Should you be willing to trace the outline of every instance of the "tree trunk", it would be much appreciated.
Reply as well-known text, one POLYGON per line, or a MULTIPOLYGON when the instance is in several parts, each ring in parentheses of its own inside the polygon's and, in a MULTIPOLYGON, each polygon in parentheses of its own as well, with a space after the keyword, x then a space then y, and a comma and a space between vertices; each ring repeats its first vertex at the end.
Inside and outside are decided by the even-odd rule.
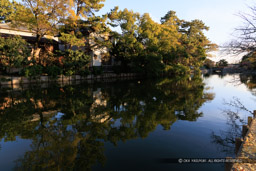
POLYGON ((41 52, 40 43, 41 37, 38 33, 36 36, 36 41, 34 47, 33 54, 33 58, 36 63, 38 61, 40 65, 41 60, 40 59, 40 50, 41 52))
POLYGON ((40 60, 40 54, 41 48, 37 47, 34 52, 34 58, 37 62, 38 59, 39 63, 39 65, 41 61, 40 60))

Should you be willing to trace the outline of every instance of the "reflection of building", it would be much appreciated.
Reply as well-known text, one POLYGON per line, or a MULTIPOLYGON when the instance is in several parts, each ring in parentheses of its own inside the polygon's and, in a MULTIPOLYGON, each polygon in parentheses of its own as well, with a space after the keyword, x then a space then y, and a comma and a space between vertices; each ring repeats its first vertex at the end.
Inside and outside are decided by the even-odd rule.
POLYGON ((111 118, 107 112, 105 110, 107 106, 107 101, 102 93, 100 87, 98 90, 93 92, 93 101, 94 101, 90 108, 91 118, 94 122, 101 123, 103 123, 110 120, 111 118))
MULTIPOLYGON (((33 110, 33 108, 36 110, 40 109, 41 112, 43 117, 48 117, 53 116, 59 111, 57 110, 49 110, 48 108, 52 109, 53 108, 56 106, 56 102, 54 101, 49 101, 47 105, 43 105, 42 100, 35 100, 34 98, 30 98, 29 100, 24 98, 20 99, 15 97, 5 97, 2 99, 0 99, 1 100, 0 107, 0 112, 5 110, 9 108, 13 108, 16 104, 17 107, 19 104, 25 103, 29 103, 30 102, 30 105, 33 110)), ((38 113, 36 113, 32 115, 32 117, 31 121, 39 121, 40 119, 40 114, 38 113)))
MULTIPOLYGON (((42 116, 43 118, 47 118, 48 116, 48 118, 56 115, 57 113, 58 115, 58 111, 56 110, 51 111, 50 109, 50 111, 46 111, 42 112, 42 116)), ((35 122, 40 120, 41 119, 40 115, 36 113, 36 114, 31 115, 33 116, 33 117, 31 121, 31 122, 35 122)))

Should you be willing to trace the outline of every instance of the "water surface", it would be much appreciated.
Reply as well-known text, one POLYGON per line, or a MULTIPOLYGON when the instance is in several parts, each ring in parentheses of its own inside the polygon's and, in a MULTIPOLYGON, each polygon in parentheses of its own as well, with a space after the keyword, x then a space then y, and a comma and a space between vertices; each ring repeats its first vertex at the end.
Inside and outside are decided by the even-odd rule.
POLYGON ((245 123, 249 112, 241 110, 237 107, 233 107, 227 104, 240 101, 250 111, 254 110, 255 98, 253 77, 249 76, 231 75, 222 76, 214 75, 207 77, 195 76, 180 78, 166 78, 154 80, 144 80, 122 81, 110 83, 103 83, 71 85, 62 87, 50 85, 48 89, 35 86, 14 91, 1 89, 0 98, 0 170, 38 170, 42 169, 49 170, 184 170, 224 170, 224 164, 182 164, 161 162, 165 159, 194 158, 216 158, 235 157, 234 150, 234 139, 241 134, 241 125, 245 123))

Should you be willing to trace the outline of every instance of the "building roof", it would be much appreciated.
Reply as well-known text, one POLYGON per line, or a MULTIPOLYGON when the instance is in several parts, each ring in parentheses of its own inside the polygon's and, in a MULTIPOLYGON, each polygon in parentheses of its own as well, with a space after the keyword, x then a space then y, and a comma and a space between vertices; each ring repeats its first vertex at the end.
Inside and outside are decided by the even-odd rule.
POLYGON ((3 29, 12 30, 26 32, 32 33, 34 32, 27 29, 27 28, 22 26, 14 27, 11 26, 11 23, 0 23, 0 29, 3 29))
MULTIPOLYGON (((20 26, 13 28, 10 23, 0 23, 0 33, 2 37, 7 37, 13 35, 18 35, 22 37, 27 40, 33 41, 34 40, 36 36, 34 31, 28 30, 27 28, 20 26)), ((49 35, 45 35, 42 39, 41 41, 44 42, 48 42, 52 40, 55 42, 59 42, 58 37, 51 36, 49 35)))
MULTIPOLYGON (((42 43, 53 44, 59 44, 57 43, 59 42, 54 39, 49 39, 42 37, 40 42, 42 43)), ((28 42, 31 43, 35 43, 36 41, 36 37, 29 36, 25 36, 19 35, 28 42)), ((3 37, 7 38, 13 36, 12 34, 7 34, 1 33, 1 37, 3 37)))

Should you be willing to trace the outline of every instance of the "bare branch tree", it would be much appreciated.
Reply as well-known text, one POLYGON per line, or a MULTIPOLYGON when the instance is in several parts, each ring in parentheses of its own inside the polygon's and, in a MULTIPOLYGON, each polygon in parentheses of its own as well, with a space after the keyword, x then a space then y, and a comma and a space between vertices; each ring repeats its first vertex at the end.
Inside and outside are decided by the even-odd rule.
POLYGON ((242 19, 243 23, 243 25, 239 27, 235 28, 234 34, 235 40, 233 40, 226 45, 223 46, 229 51, 229 53, 235 54, 248 53, 254 53, 256 50, 256 6, 251 6, 253 7, 248 7, 250 11, 249 13, 240 13, 236 16, 238 16, 242 19))
POLYGON ((229 102, 226 102, 224 99, 224 104, 227 105, 234 107, 237 109, 245 111, 251 113, 249 114, 253 114, 253 111, 251 111, 243 105, 243 104, 240 100, 239 98, 235 97, 232 98, 234 99, 229 102))
POLYGON ((236 138, 241 136, 242 132, 241 126, 245 124, 245 120, 242 119, 239 115, 239 111, 225 110, 223 110, 223 112, 227 118, 227 129, 225 130, 219 130, 221 131, 217 134, 216 132, 212 132, 211 136, 212 142, 218 145, 218 149, 223 152, 224 152, 228 155, 233 155, 235 151, 235 140, 236 138))
POLYGON ((226 115, 227 119, 227 123, 226 121, 227 129, 223 130, 220 130, 219 133, 213 132, 212 132, 211 136, 212 142, 218 145, 218 149, 223 152, 224 152, 228 155, 230 155, 234 154, 235 150, 235 141, 237 137, 241 137, 242 133, 242 125, 246 125, 246 120, 242 118, 239 114, 241 110, 248 111, 246 112, 252 113, 250 110, 245 107, 239 98, 235 97, 232 98, 234 99, 228 102, 224 101, 224 104, 235 108, 236 109, 232 109, 222 110, 225 117, 226 115))

